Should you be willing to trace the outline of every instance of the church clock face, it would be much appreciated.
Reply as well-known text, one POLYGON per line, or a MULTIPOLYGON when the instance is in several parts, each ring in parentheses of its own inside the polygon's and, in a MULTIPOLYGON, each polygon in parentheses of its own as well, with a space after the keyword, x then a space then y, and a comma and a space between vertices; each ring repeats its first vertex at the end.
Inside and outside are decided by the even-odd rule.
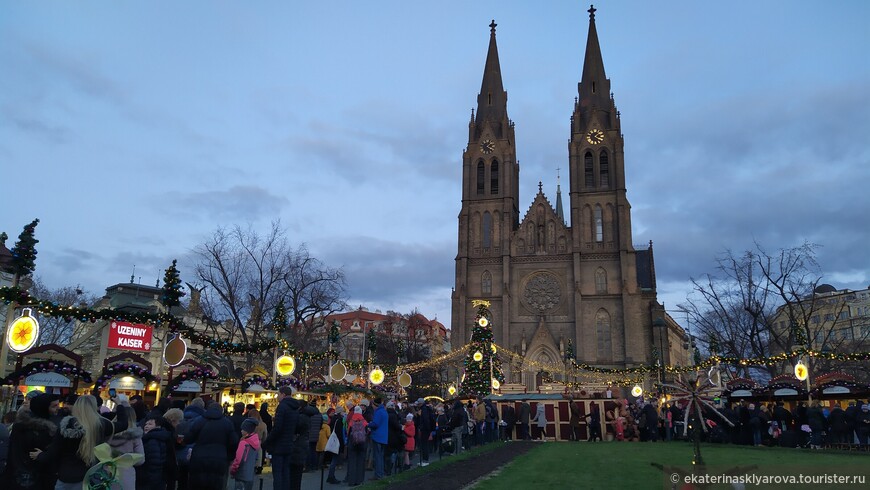
POLYGON ((481 142, 480 147, 482 152, 486 154, 491 154, 494 150, 494 144, 490 139, 486 139, 481 142))
POLYGON ((586 137, 587 141, 591 144, 601 144, 604 140, 604 133, 599 129, 593 129, 588 132, 586 137))

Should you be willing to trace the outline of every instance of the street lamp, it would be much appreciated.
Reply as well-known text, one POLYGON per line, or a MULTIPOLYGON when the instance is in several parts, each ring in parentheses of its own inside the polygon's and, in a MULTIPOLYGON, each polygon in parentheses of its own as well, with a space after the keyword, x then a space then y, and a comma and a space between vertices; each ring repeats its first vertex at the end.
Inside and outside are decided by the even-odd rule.
POLYGON ((666 328, 667 326, 665 322, 662 318, 656 318, 653 322, 653 326, 659 328, 659 350, 660 372, 660 383, 665 381, 665 352, 663 348, 663 338, 666 333, 666 328))

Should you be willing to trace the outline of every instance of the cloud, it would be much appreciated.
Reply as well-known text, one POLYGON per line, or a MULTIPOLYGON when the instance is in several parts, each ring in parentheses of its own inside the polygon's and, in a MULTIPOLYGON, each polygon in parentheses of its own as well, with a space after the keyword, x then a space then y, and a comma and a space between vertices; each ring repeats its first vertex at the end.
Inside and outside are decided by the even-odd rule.
POLYGON ((239 222, 254 221, 259 218, 279 215, 282 207, 289 202, 285 197, 274 195, 262 187, 247 185, 237 185, 225 190, 196 192, 186 192, 174 191, 165 193, 158 201, 157 207, 160 212, 178 219, 203 220, 222 222, 239 222))

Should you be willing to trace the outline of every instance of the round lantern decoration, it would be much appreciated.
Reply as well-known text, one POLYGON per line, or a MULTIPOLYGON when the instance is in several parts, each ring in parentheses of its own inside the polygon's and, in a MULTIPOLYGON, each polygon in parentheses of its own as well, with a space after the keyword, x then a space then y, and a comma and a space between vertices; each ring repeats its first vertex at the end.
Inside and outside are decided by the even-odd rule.
POLYGON ((636 397, 640 397, 643 393, 643 389, 640 385, 636 385, 632 388, 631 392, 632 396, 636 397))
POLYGON ((478 325, 481 327, 487 327, 489 323, 489 320, 485 317, 480 317, 478 320, 478 325))
POLYGON ((794 367, 794 373, 796 378, 801 381, 805 381, 809 375, 808 368, 800 359, 794 367))
POLYGON ((492 378, 492 388, 496 390, 498 390, 500 387, 500 383, 497 378, 492 378))
POLYGON ((182 339, 180 334, 175 334, 173 339, 166 343, 163 354, 163 358, 167 365, 175 367, 180 364, 186 356, 187 352, 187 343, 182 339))
POLYGON ((11 350, 17 353, 25 352, 35 345, 39 336, 39 324, 35 317, 31 317, 31 308, 24 308, 21 315, 9 325, 7 337, 7 343, 11 350))
POLYGON ((347 370, 345 365, 340 361, 332 365, 330 369, 330 377, 336 381, 344 379, 347 374, 347 370))
POLYGON ((473 360, 477 362, 479 362, 483 360, 483 355, 480 351, 476 351, 473 355, 473 360))
POLYGON ((493 354, 495 354, 497 353, 497 349, 495 344, 493 343, 491 343, 491 350, 493 354))
POLYGON ((385 375, 383 371, 379 367, 375 367, 369 374, 369 380, 372 384, 376 385, 380 385, 385 379, 385 375))
POLYGON ((452 386, 449 386, 447 391, 451 396, 455 394, 456 393, 456 389, 455 386, 451 385, 452 386))
POLYGON ((287 376, 291 374, 295 371, 296 363, 295 359, 292 356, 284 355, 277 359, 276 366, 276 373, 282 376, 287 376))
POLYGON ((398 381, 399 385, 403 388, 406 388, 410 386, 412 382, 412 378, 410 374, 406 372, 402 372, 398 377, 398 381))

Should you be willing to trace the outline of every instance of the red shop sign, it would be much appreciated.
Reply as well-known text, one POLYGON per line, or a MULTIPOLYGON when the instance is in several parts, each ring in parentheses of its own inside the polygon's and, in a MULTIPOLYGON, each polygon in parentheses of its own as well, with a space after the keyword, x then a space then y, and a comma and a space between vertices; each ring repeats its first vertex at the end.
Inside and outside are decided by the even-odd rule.
POLYGON ((110 326, 108 344, 107 348, 114 349, 144 351, 150 351, 152 339, 152 327, 144 324, 134 324, 126 322, 113 321, 110 326))

